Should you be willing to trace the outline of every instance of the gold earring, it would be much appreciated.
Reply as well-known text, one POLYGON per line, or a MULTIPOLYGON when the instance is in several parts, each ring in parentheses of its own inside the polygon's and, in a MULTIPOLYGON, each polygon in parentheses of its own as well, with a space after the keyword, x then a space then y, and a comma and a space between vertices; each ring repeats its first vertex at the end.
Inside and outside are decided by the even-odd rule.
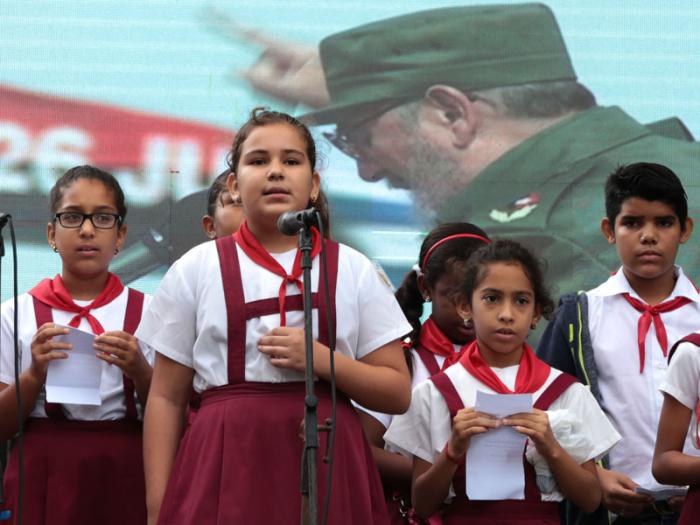
POLYGON ((56 244, 53 244, 52 243, 51 248, 56 254, 58 251, 57 246, 56 244))
POLYGON ((318 200, 318 195, 312 195, 310 199, 312 204, 316 204, 317 198, 318 200))
POLYGON ((536 329, 537 325, 537 322, 535 321, 533 321, 530 326, 531 330, 532 330, 536 329))
POLYGON ((119 252, 119 248, 117 247, 116 247, 114 253, 116 256, 119 252))
POLYGON ((463 317, 463 323, 465 327, 472 327, 472 321, 469 317, 465 317, 464 319, 463 317))

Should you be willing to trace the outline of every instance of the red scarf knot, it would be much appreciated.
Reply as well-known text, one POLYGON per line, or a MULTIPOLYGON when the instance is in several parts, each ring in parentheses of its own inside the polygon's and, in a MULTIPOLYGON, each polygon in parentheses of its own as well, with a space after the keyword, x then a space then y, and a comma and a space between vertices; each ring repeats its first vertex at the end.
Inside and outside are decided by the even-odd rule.
POLYGON ((627 302, 636 310, 642 314, 639 319, 638 324, 637 336, 640 364, 640 374, 643 373, 645 362, 645 339, 653 321, 657 338, 662 350, 664 357, 667 357, 668 341, 665 327, 660 315, 662 313, 670 312, 692 302, 691 299, 680 296, 668 301, 652 306, 645 303, 631 296, 627 293, 621 294, 627 302))
MULTIPOLYGON (((279 290, 280 318, 280 326, 286 326, 286 288, 288 283, 296 284, 299 290, 303 292, 303 283, 300 278, 302 274, 301 261, 301 252, 298 247, 293 265, 291 274, 287 274, 284 268, 270 254, 260 243, 250 230, 245 220, 241 225, 238 231, 233 234, 235 240, 247 256, 255 263, 282 278, 279 290)), ((321 247, 321 239, 319 231, 315 228, 312 228, 312 246, 311 259, 315 258, 320 253, 321 247)))
POLYGON ((69 326, 76 328, 80 325, 81 318, 86 318, 94 334, 99 335, 103 333, 104 329, 98 319, 93 316, 90 311, 110 303, 123 292, 124 286, 116 275, 109 273, 106 285, 97 297, 87 306, 81 307, 75 303, 66 288, 60 275, 56 275, 54 279, 44 279, 27 293, 31 295, 41 302, 52 308, 69 312, 77 313, 69 322, 69 326))
POLYGON ((434 354, 445 358, 440 370, 444 370, 458 361, 470 343, 465 344, 456 352, 454 348, 454 345, 438 326, 431 315, 422 325, 420 334, 419 345, 434 354))
POLYGON ((527 343, 523 343, 523 352, 519 364, 514 391, 508 388, 493 371, 482 357, 477 341, 473 341, 467 348, 459 361, 471 375, 497 393, 504 394, 534 393, 543 386, 550 374, 551 367, 537 357, 527 343))

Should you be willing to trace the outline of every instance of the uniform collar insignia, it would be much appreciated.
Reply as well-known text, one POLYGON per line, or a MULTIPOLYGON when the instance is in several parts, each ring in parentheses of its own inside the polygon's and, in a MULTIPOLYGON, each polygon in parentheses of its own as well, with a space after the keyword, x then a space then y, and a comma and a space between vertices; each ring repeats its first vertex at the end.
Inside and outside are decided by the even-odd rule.
POLYGON ((493 208, 488 216, 493 220, 500 223, 506 223, 526 217, 537 207, 540 201, 540 194, 535 192, 531 192, 526 195, 511 202, 505 209, 501 210, 493 208))

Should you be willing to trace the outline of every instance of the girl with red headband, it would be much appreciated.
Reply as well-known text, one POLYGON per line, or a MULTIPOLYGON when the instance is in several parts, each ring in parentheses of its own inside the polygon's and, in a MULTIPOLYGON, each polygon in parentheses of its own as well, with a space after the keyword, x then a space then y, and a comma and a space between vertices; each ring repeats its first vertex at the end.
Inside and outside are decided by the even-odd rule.
MULTIPOLYGON (((138 291, 124 287, 117 276, 109 272, 109 263, 123 246, 127 231, 124 195, 116 179, 110 174, 91 166, 81 166, 70 169, 58 179, 50 193, 51 222, 47 226, 48 243, 61 259, 61 273, 52 279, 45 279, 27 293, 18 297, 18 334, 21 362, 19 383, 15 383, 13 353, 13 300, 3 302, 0 353, 0 439, 9 439, 18 429, 17 386, 21 391, 25 416, 23 524, 31 525, 145 524, 146 514, 140 418, 150 385, 152 352, 133 336, 148 298, 138 291), (95 334, 95 357, 101 360, 100 406, 47 403, 44 386, 50 362, 71 358, 71 346, 55 337, 68 332, 66 325, 95 334)), ((12 454, 5 477, 5 496, 13 514, 11 523, 18 523, 18 504, 21 476, 16 447, 12 454)))
MULTIPOLYGON (((298 434, 304 411, 304 379, 305 361, 300 256, 297 237, 282 234, 276 225, 282 213, 320 205, 320 175, 315 169, 315 144, 306 126, 287 114, 256 109, 249 121, 238 130, 229 158, 229 190, 240 195, 246 219, 236 233, 196 247, 170 267, 137 334, 157 351, 144 432, 144 448, 149 522, 171 525, 298 524, 301 516, 300 471, 303 443, 298 434), (186 408, 192 387, 203 396, 196 417, 183 436, 186 408)), ((410 379, 399 341, 411 330, 392 293, 370 261, 356 250, 323 238, 313 229, 312 269, 314 361, 319 423, 331 416, 329 388, 331 339, 335 333, 335 372, 339 392, 336 416, 335 450, 329 511, 330 524, 385 523, 388 518, 378 475, 358 418, 347 398, 352 398, 372 409, 392 413, 405 412, 410 400, 410 379), (327 252, 328 282, 320 277, 321 244, 327 252)), ((324 505, 327 466, 318 458, 319 511, 324 505)), ((320 451, 326 450, 327 433, 320 436, 320 451)))
MULTIPOLYGON (((456 311, 455 299, 466 269, 466 262, 475 250, 490 242, 486 233, 475 225, 467 223, 449 223, 438 226, 428 233, 422 243, 417 262, 404 278, 395 295, 413 329, 404 343, 406 359, 411 369, 413 386, 457 361, 463 349, 475 338, 471 322, 465 323, 456 311), (431 314, 425 323, 421 322, 425 303, 431 303, 431 314)), ((391 422, 391 415, 374 412, 359 407, 362 421, 381 475, 392 517, 400 524, 403 519, 400 515, 410 511, 411 458, 385 450, 383 436, 391 422)))
POLYGON ((473 322, 476 338, 464 351, 456 364, 433 376, 414 389, 411 407, 407 413, 394 419, 385 437, 390 445, 413 456, 412 502, 418 515, 425 518, 440 510, 445 524, 462 523, 473 525, 516 524, 560 525, 557 501, 565 497, 589 513, 599 505, 601 494, 593 461, 606 452, 619 438, 589 391, 572 377, 550 367, 537 358, 524 339, 540 318, 551 315, 553 303, 544 286, 540 267, 533 255, 518 243, 501 240, 478 249, 469 260, 458 303, 458 311, 462 318, 473 322), (467 498, 466 473, 469 466, 465 456, 473 436, 486 433, 505 424, 528 438, 530 444, 524 470, 523 499, 484 501, 472 501, 467 498), (533 393, 533 412, 516 414, 501 419, 473 410, 477 391, 502 394, 533 393), (559 432, 550 425, 549 413, 560 417, 565 413, 568 427, 565 432, 559 432), (575 460, 560 442, 570 435, 577 435, 575 460))

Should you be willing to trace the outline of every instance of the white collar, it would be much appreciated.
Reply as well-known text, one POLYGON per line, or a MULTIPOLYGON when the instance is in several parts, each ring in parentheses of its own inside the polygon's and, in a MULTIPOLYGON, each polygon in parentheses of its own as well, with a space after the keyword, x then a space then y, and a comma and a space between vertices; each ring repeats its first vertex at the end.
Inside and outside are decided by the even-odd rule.
MULTIPOLYGON (((620 295, 625 293, 646 303, 631 286, 624 273, 622 267, 607 280, 588 294, 598 296, 609 296, 620 295)), ((700 303, 700 294, 693 283, 684 273, 680 266, 674 265, 674 271, 677 278, 673 289, 671 293, 664 301, 670 300, 680 296, 685 297, 697 303, 700 303)))

